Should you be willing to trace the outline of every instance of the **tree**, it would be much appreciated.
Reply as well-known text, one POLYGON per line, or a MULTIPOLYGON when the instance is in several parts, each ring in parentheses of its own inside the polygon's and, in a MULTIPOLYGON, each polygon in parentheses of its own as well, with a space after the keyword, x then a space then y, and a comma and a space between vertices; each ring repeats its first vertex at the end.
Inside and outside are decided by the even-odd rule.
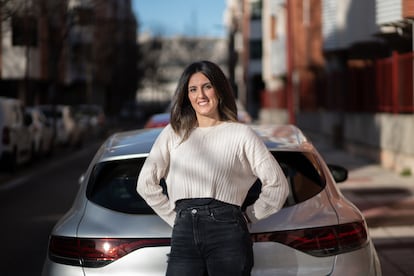
MULTIPOLYGON (((137 73, 136 58, 137 54, 136 41, 137 23, 132 12, 131 1, 103 0, 77 1, 63 0, 0 0, 1 16, 1 22, 6 22, 2 27, 11 26, 10 33, 18 43, 10 46, 11 52, 17 50, 21 51, 23 45, 26 49, 26 70, 29 70, 28 61, 32 54, 36 53, 40 64, 38 68, 32 69, 37 73, 35 81, 41 82, 47 88, 34 91, 27 89, 25 97, 30 103, 63 104, 96 103, 101 105, 111 112, 115 112, 120 109, 120 99, 134 97, 137 85, 137 73), (19 33, 15 27, 22 26, 19 33), (20 37, 15 35, 21 33, 20 37)), ((27 71, 27 79, 34 77, 27 71)))
POLYGON ((24 2, 24 0, 17 1, 15 0, 0 0, 0 22, 6 21, 7 20, 11 18, 13 14, 15 14, 17 11, 22 9, 24 2))

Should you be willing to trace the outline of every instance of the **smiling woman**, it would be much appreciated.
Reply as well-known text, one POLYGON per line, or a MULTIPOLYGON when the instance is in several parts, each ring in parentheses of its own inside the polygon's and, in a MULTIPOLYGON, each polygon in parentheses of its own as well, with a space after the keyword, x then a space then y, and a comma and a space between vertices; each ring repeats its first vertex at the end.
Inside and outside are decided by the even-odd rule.
POLYGON ((149 33, 153 35, 172 36, 180 36, 225 37, 225 29, 223 25, 223 16, 226 4, 226 0, 205 1, 197 0, 181 0, 177 1, 163 0, 154 0, 150 1, 142 0, 133 0, 133 8, 140 24, 140 33, 149 33))
POLYGON ((204 275, 208 272, 209 276, 228 275, 250 275, 253 265, 253 249, 248 224, 270 216, 281 209, 288 195, 288 183, 279 164, 267 149, 264 143, 254 132, 250 126, 238 122, 236 101, 228 80, 219 66, 212 62, 204 60, 192 63, 185 68, 179 80, 171 109, 171 123, 164 128, 156 140, 141 170, 137 183, 137 191, 153 210, 172 227, 171 247, 166 275, 204 275), (261 180, 262 190, 255 202, 245 208, 245 213, 241 207, 250 189, 257 178, 261 180), (164 178, 168 194, 164 194, 158 183, 164 178))

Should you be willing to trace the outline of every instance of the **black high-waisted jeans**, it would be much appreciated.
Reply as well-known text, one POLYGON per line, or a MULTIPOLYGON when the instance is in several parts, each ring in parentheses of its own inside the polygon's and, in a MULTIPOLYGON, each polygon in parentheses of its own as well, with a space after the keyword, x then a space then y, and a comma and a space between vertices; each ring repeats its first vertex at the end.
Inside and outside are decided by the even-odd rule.
POLYGON ((172 233, 171 248, 168 261, 167 276, 202 276, 206 275, 213 276, 246 276, 250 275, 253 264, 253 256, 252 243, 246 222, 241 211, 240 207, 212 199, 206 198, 190 199, 176 201, 176 207, 177 215, 172 233))

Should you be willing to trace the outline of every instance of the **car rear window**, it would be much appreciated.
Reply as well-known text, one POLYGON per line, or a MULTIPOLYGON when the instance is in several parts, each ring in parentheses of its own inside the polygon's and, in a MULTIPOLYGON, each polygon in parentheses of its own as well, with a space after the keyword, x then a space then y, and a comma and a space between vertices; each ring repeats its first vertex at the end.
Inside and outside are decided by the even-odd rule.
MULTIPOLYGON (((149 207, 136 191, 137 178, 145 160, 144 158, 112 161, 99 163, 95 166, 90 177, 87 189, 87 198, 91 201, 99 205, 112 210, 125 213, 136 214, 154 214, 153 210, 149 207)), ((317 158, 310 153, 292 152, 274 152, 272 153, 281 166, 289 182, 290 192, 285 207, 294 205, 304 201, 316 195, 323 190, 325 183, 325 179, 322 174, 317 158)), ((254 203, 261 191, 261 183, 258 179, 252 186, 242 207, 243 208, 254 203)), ((166 195, 166 187, 163 179, 160 185, 166 195)))
MULTIPOLYGON (((88 185, 86 193, 89 200, 97 204, 109 209, 125 213, 136 214, 153 214, 154 212, 136 191, 137 178, 145 160, 142 157, 137 159, 133 159, 113 161, 98 163, 93 170, 88 185)), ((160 184, 163 189, 164 193, 166 193, 166 189, 165 182, 162 180, 160 184)))
MULTIPOLYGON (((276 151, 271 153, 279 163, 284 172, 289 184, 289 194, 284 206, 285 207, 292 206, 312 198, 323 190, 326 184, 320 164, 315 156, 311 153, 283 151, 276 151)), ((261 183, 258 179, 252 186, 242 207, 243 209, 256 201, 261 191, 261 183)))

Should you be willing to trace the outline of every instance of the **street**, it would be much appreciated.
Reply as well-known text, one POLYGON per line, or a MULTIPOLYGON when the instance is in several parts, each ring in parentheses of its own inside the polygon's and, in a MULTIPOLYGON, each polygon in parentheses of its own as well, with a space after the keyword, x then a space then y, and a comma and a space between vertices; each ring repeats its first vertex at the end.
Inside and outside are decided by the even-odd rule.
POLYGON ((2 226, 0 230, 3 245, 0 254, 0 275, 7 276, 40 275, 47 248, 48 236, 52 228, 59 218, 69 209, 78 190, 77 181, 82 172, 86 169, 98 145, 90 144, 82 149, 75 151, 67 151, 59 152, 47 161, 42 161, 27 168, 23 168, 5 183, 0 183, 0 215, 2 219, 2 226))
MULTIPOLYGON (((48 236, 53 226, 62 215, 69 209, 78 190, 77 182, 79 177, 86 168, 98 147, 100 142, 95 142, 86 145, 81 149, 75 151, 69 150, 64 150, 57 153, 48 160, 41 161, 28 167, 22 168, 17 174, 10 176, 0 175, 0 214, 3 220, 0 232, 3 242, 3 249, 1 253, 0 276, 40 275, 47 248, 48 236)), ((376 166, 371 166, 363 160, 352 158, 347 154, 317 145, 327 161, 341 164, 350 169, 349 180, 340 186, 345 196, 361 209, 366 217, 376 247, 382 264, 383 275, 404 276, 412 275, 413 266, 411 261, 414 256, 414 236, 413 189, 409 189, 409 181, 404 184, 401 179, 389 177, 397 177, 376 166), (391 183, 396 187, 390 189, 391 183)))

